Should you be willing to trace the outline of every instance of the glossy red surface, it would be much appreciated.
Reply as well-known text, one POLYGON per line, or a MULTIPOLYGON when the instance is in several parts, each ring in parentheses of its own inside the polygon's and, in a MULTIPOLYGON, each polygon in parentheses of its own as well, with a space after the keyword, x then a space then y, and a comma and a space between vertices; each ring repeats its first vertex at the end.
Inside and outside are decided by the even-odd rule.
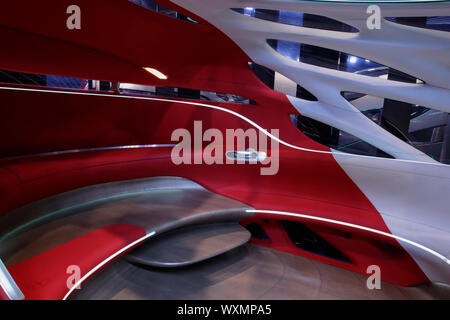
POLYGON ((145 231, 137 226, 127 225, 122 224, 120 225, 113 225, 95 230, 31 258, 23 262, 8 268, 12 276, 23 293, 26 300, 47 300, 62 299, 70 289, 69 286, 74 284, 98 264, 122 248, 145 235, 145 231), (75 269, 68 268, 72 266, 79 268, 80 274, 76 276, 75 269))
POLYGON ((257 213, 255 216, 242 222, 243 226, 252 223, 258 223, 268 236, 269 240, 263 240, 252 238, 251 242, 256 244, 294 254, 303 256, 370 276, 366 269, 373 264, 380 267, 382 280, 391 283, 403 286, 409 286, 428 282, 428 278, 411 258, 396 241, 391 238, 372 234, 351 228, 326 223, 312 222, 307 219, 296 218, 289 216, 279 216, 275 217, 270 215, 257 213), (348 258, 351 262, 345 262, 298 248, 290 239, 280 220, 288 220, 301 222, 309 229, 336 248, 348 258))
MULTIPOLYGON (((289 114, 297 113, 284 95, 271 90, 261 83, 248 67, 249 58, 225 35, 198 17, 189 15, 202 23, 196 24, 174 19, 142 8, 126 0, 77 1, 82 11, 82 30, 68 30, 65 25, 67 16, 65 11, 71 0, 43 0, 38 2, 10 1, 3 4, 0 13, 0 37, 8 46, 0 51, 0 69, 153 85, 181 87, 231 93, 250 98, 255 101, 256 105, 209 103, 237 112, 267 129, 280 129, 280 138, 289 143, 306 148, 326 151, 330 150, 304 136, 290 121, 289 114), (144 71, 141 67, 153 67, 168 75, 168 80, 159 80, 144 71)), ((170 148, 154 148, 94 151, 18 159, 0 160, 0 214, 6 214, 15 208, 46 197, 88 185, 153 176, 179 176, 188 178, 217 193, 239 200, 256 208, 295 212, 334 219, 389 232, 381 216, 367 198, 345 173, 331 154, 313 153, 280 146, 280 168, 275 176, 260 176, 260 165, 174 165, 170 159, 170 148)), ((96 96, 9 90, 0 90, 0 97, 3 106, 0 121, 0 157, 5 158, 54 151, 126 145, 171 143, 171 133, 179 127, 193 132, 193 121, 201 120, 204 128, 231 129, 252 127, 249 123, 224 111, 173 102, 141 100, 103 95, 96 96)), ((328 241, 353 258, 351 267, 292 247, 273 220, 267 230, 272 238, 271 247, 364 273, 368 264, 378 263, 383 266, 383 280, 408 285, 428 281, 412 259, 394 240, 387 242, 400 249, 391 252, 381 249, 372 235, 364 234, 344 239, 334 233, 333 227, 310 226, 328 241)), ((60 298, 62 293, 60 286, 66 274, 60 274, 57 281, 35 285, 32 279, 41 279, 34 271, 27 275, 25 270, 33 270, 42 257, 38 256, 12 268, 12 273, 29 298, 60 298)), ((114 245, 106 247, 88 262, 82 253, 87 239, 83 237, 67 244, 78 254, 77 259, 89 266, 123 244, 122 238, 114 245)), ((42 255, 51 262, 49 271, 67 262, 62 246, 42 255)), ((8 85, 9 88, 40 89, 36 87, 8 85)), ((122 236, 134 238, 139 232, 130 229, 130 233, 122 236)), ((182 101, 204 102, 177 98, 182 101)), ((171 8, 167 1, 160 2, 171 8)))

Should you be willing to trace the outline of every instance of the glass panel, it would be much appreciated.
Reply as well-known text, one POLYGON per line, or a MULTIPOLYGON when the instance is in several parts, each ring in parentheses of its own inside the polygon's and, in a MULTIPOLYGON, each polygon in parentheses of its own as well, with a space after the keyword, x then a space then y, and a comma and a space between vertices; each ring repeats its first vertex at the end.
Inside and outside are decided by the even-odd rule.
POLYGON ((5 83, 23 84, 30 85, 42 85, 46 86, 47 81, 45 76, 33 74, 16 72, 12 71, 4 70, 0 70, 0 82, 5 83))
POLYGON ((385 19, 392 22, 400 24, 405 25, 416 27, 437 30, 450 32, 450 16, 431 16, 429 17, 386 17, 385 19))
POLYGON ((31 85, 53 88, 79 89, 97 91, 102 91, 111 93, 136 94, 142 94, 156 96, 180 98, 220 102, 244 104, 256 104, 253 100, 233 94, 200 90, 187 88, 163 87, 148 86, 135 84, 83 79, 60 76, 31 74, 4 70, 0 70, 0 83, 31 85))
POLYGON ((330 69, 359 74, 374 77, 378 77, 395 81, 414 83, 424 83, 422 81, 402 72, 367 59, 330 49, 306 44, 282 40, 268 39, 266 43, 282 55, 294 60, 313 65, 330 69))
POLYGON ((370 119, 392 134, 441 163, 450 164, 450 128, 448 125, 450 121, 449 113, 399 101, 350 92, 342 92, 343 97, 352 104, 370 119))
POLYGON ((47 76, 47 86, 51 87, 70 88, 74 88, 83 89, 86 84, 86 80, 75 78, 59 76, 47 76))
POLYGON ((295 115, 290 115, 292 121, 301 132, 313 140, 321 144, 336 150, 343 152, 354 154, 378 157, 393 158, 393 157, 362 140, 348 133, 313 119, 300 115, 295 115))
POLYGON ((120 93, 137 94, 142 94, 154 96, 171 97, 177 98, 194 99, 207 101, 220 102, 244 104, 256 104, 253 100, 233 94, 200 90, 172 87, 160 87, 139 85, 120 83, 120 93))
POLYGON ((325 30, 347 32, 359 32, 359 30, 349 25, 327 17, 317 15, 298 12, 278 10, 261 9, 257 9, 249 7, 244 8, 231 8, 232 11, 245 15, 268 21, 295 26, 312 28, 325 30))
POLYGON ((45 86, 50 87, 64 88, 83 89, 87 84, 87 80, 75 78, 59 76, 34 74, 17 72, 4 70, 0 70, 0 82, 3 83, 31 85, 45 86))
MULTIPOLYGON (((255 63, 249 62, 249 66, 255 75, 268 87, 273 90, 275 87, 275 71, 255 63)), ((304 88, 294 83, 296 87, 296 92, 295 96, 299 98, 311 101, 319 101, 314 95, 304 88)))
POLYGON ((157 2, 150 0, 128 0, 136 4, 148 9, 159 13, 168 16, 178 19, 191 22, 194 23, 198 23, 198 22, 175 11, 165 7, 162 5, 157 3, 157 2))

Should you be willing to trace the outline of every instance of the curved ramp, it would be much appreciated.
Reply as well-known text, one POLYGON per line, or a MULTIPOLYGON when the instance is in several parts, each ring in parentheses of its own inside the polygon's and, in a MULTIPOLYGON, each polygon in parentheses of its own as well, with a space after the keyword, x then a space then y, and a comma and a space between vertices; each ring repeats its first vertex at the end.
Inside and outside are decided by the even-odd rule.
POLYGON ((252 215, 244 210, 252 208, 240 202, 217 194, 210 191, 190 180, 177 177, 156 177, 96 185, 68 192, 36 202, 18 209, 1 218, 0 223, 2 227, 0 234, 0 256, 7 266, 14 265, 98 229, 117 224, 128 224, 142 228, 147 234, 153 232, 159 235, 172 230, 192 225, 207 223, 236 222, 252 215))
POLYGON ((145 243, 127 254, 126 259, 131 262, 143 265, 157 267, 179 267, 186 266, 201 262, 217 256, 236 248, 248 242, 251 236, 250 232, 237 223, 218 223, 216 224, 207 224, 187 227, 169 232, 155 238, 150 239, 145 243))
POLYGON ((86 282, 81 290, 77 290, 71 298, 76 300, 80 299, 99 300, 109 299, 116 300, 177 299, 185 300, 212 299, 240 300, 269 299, 397 299, 450 299, 450 286, 431 283, 414 287, 402 287, 383 282, 380 290, 369 290, 366 284, 367 276, 302 257, 252 244, 247 244, 207 261, 182 268, 153 268, 132 264, 124 259, 119 259, 86 282))

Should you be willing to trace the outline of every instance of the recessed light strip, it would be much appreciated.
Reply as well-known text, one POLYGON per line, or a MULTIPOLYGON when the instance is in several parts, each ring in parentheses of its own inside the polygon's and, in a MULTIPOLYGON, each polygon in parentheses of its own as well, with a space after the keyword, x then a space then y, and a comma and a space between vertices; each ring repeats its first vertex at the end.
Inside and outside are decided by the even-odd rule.
POLYGON ((10 300, 20 300, 24 299, 24 295, 23 294, 8 271, 6 267, 3 263, 1 259, 0 260, 0 286, 3 290, 10 300))
POLYGON ((126 251, 130 249, 151 237, 155 235, 156 233, 157 232, 153 231, 138 239, 124 247, 98 264, 75 283, 69 290, 63 298, 62 300, 67 300, 67 299, 73 292, 76 288, 80 287, 82 283, 86 280, 105 265, 115 258, 126 252, 126 251))
POLYGON ((144 145, 126 145, 122 146, 100 147, 80 149, 74 149, 58 151, 48 152, 43 153, 31 154, 1 158, 0 161, 6 161, 15 160, 34 157, 49 156, 66 154, 83 152, 94 151, 114 150, 121 149, 129 149, 148 148, 171 147, 175 146, 177 144, 148 144, 144 145))
MULTIPOLYGON (((398 236, 378 230, 358 225, 336 220, 313 216, 289 212, 270 210, 247 209, 246 212, 251 213, 265 213, 275 215, 290 216, 313 220, 336 224, 345 226, 370 232, 378 234, 398 240, 407 243, 425 251, 437 257, 450 265, 450 260, 443 255, 427 247, 415 242, 402 237, 398 236)), ((155 235, 156 231, 153 231, 148 234, 136 240, 118 251, 100 263, 83 276, 66 294, 62 300, 66 300, 73 292, 80 285, 97 271, 109 262, 123 253, 151 237, 155 235)))
POLYGON ((0 87, 0 90, 25 91, 32 92, 38 92, 62 94, 82 95, 89 96, 107 97, 123 99, 128 99, 145 100, 166 102, 173 103, 177 103, 202 107, 205 107, 222 111, 233 115, 245 121, 272 139, 287 147, 302 151, 333 155, 337 154, 351 158, 371 158, 380 161, 394 161, 408 163, 417 163, 427 165, 440 166, 447 167, 448 165, 440 163, 418 161, 418 160, 379 158, 354 154, 350 154, 337 151, 330 151, 310 149, 293 145, 280 139, 269 132, 250 119, 234 111, 219 106, 203 103, 198 103, 194 102, 171 99, 131 96, 123 96, 110 94, 94 93, 89 93, 73 91, 59 91, 44 89, 18 88, 19 87, 0 87))

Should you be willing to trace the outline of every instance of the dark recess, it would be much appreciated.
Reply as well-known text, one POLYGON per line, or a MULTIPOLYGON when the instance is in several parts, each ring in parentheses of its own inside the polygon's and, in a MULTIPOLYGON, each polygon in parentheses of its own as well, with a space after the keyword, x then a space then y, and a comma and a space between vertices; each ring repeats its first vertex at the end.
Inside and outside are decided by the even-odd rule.
POLYGON ((262 227, 257 223, 252 223, 244 227, 251 233, 253 239, 254 238, 260 240, 270 240, 268 236, 262 227))
POLYGON ((290 221, 282 221, 283 226, 290 239, 294 245, 303 250, 317 254, 323 256, 337 260, 350 263, 350 259, 333 246, 318 235, 312 231, 303 224, 298 222, 290 221))

